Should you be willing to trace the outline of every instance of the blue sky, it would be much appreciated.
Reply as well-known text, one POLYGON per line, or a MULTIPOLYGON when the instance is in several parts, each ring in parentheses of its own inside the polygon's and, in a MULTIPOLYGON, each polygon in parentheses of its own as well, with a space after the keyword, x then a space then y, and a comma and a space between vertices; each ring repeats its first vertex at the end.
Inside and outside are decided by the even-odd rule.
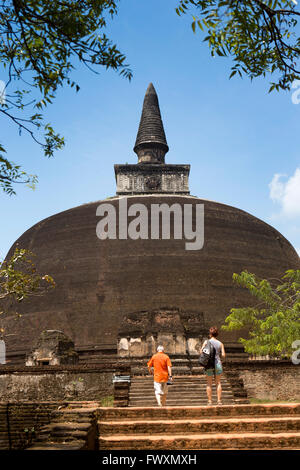
POLYGON ((102 199, 115 194, 114 163, 137 163, 137 158, 133 151, 144 95, 149 82, 153 82, 158 94, 168 143, 170 150, 166 157, 168 163, 191 163, 190 194, 231 205, 247 211, 274 226, 300 251, 300 150, 299 146, 300 106, 292 103, 292 92, 268 93, 269 81, 261 79, 251 82, 246 78, 229 80, 231 61, 225 58, 212 58, 206 44, 201 42, 201 34, 193 34, 190 24, 190 15, 180 19, 174 11, 178 0, 121 0, 119 14, 109 25, 108 32, 126 55, 135 75, 131 83, 112 72, 103 70, 97 75, 78 67, 73 76, 81 86, 79 93, 67 88, 60 90, 54 103, 47 111, 47 119, 66 139, 66 147, 51 159, 44 158, 39 147, 26 135, 19 136, 17 128, 2 118, 0 122, 1 143, 5 145, 10 159, 21 164, 27 172, 38 174, 39 182, 36 191, 20 186, 16 197, 0 194, 1 227, 0 238, 0 257, 4 257, 12 243, 25 231, 38 221, 56 213, 81 204, 102 199))

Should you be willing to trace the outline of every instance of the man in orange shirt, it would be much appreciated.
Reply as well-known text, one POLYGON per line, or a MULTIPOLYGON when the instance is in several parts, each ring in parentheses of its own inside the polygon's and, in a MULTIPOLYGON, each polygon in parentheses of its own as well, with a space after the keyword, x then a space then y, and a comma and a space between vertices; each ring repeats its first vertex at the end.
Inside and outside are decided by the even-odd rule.
POLYGON ((169 356, 164 353, 164 346, 158 346, 156 355, 155 353, 148 363, 148 367, 149 373, 153 374, 153 367, 154 369, 154 387, 156 399, 159 406, 165 406, 167 397, 168 389, 168 384, 167 386, 168 379, 172 380, 171 362, 169 356))

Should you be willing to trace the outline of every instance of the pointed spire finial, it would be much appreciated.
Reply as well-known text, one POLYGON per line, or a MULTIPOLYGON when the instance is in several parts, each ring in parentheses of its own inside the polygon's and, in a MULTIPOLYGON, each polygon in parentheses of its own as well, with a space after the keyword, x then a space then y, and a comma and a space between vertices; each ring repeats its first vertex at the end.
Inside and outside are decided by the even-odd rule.
POLYGON ((167 143, 162 121, 160 111, 158 99, 155 89, 152 83, 150 83, 147 89, 144 100, 142 113, 136 140, 135 144, 134 151, 138 156, 138 163, 165 163, 165 155, 169 149, 167 143))

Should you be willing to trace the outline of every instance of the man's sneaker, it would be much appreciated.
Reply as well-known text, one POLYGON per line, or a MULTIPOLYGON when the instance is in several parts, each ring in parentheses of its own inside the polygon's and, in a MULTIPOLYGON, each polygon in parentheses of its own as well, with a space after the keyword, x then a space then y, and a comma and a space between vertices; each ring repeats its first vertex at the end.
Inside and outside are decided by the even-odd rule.
POLYGON ((212 401, 208 401, 207 406, 212 406, 212 401))

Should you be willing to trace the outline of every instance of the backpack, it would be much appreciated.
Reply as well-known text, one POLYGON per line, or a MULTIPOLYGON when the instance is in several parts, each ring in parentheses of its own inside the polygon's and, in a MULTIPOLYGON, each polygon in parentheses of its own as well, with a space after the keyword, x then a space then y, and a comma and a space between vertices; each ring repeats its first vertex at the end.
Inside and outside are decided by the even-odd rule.
POLYGON ((201 353, 199 357, 199 364, 205 368, 206 369, 214 368, 215 366, 215 354, 216 352, 214 347, 212 343, 208 340, 201 353))

